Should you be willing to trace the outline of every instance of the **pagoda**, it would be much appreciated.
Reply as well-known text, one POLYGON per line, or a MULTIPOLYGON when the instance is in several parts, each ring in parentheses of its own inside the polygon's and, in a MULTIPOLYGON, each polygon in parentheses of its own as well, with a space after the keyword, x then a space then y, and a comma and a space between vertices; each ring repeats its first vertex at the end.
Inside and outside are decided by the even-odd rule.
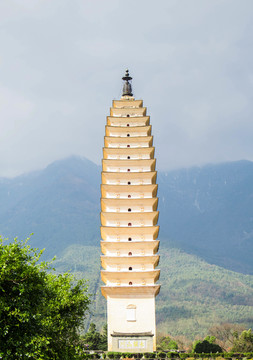
POLYGON ((101 247, 102 281, 106 284, 101 287, 103 296, 107 299, 108 351, 133 352, 153 352, 156 348, 155 296, 160 292, 160 285, 156 284, 161 271, 156 268, 159 262, 158 250, 159 246, 158 233, 159 233, 157 204, 156 161, 154 157, 153 137, 151 133, 150 117, 146 115, 146 111, 142 100, 135 100, 132 93, 131 78, 127 69, 124 78, 123 94, 120 100, 114 100, 105 127, 105 133, 102 166, 101 205, 101 247))

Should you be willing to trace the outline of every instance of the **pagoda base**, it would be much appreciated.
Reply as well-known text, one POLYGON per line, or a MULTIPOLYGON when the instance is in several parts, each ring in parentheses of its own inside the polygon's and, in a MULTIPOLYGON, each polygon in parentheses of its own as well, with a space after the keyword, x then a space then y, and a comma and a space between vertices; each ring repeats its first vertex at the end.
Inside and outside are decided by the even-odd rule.
POLYGON ((153 339, 154 335, 150 332, 142 333, 120 333, 114 332, 111 334, 112 340, 112 347, 111 351, 124 352, 136 353, 149 352, 153 352, 154 345, 153 343, 153 339))

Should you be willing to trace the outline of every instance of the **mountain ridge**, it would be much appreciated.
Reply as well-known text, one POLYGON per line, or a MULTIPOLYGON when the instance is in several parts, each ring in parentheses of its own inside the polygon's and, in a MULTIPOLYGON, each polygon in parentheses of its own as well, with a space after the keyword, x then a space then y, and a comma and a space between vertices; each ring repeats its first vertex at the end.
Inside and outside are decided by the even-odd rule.
MULTIPOLYGON (((235 271, 252 274, 253 270, 251 255, 253 248, 253 162, 242 160, 242 161, 218 164, 164 172, 158 172, 158 182, 160 238, 165 246, 169 247, 173 245, 189 253, 195 254, 209 262, 235 271)), ((0 233, 7 237, 12 238, 16 236, 25 237, 33 232, 32 243, 37 247, 46 247, 46 257, 51 257, 62 252, 69 244, 99 245, 100 236, 99 231, 100 222, 99 218, 100 206, 100 167, 85 158, 72 157, 54 162, 42 170, 22 175, 12 179, 0 179, 0 233)))

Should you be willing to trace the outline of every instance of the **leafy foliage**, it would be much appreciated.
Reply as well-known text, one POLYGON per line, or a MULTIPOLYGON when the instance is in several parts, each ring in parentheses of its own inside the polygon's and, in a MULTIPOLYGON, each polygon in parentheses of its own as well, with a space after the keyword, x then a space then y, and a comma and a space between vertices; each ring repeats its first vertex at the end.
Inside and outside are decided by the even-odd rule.
POLYGON ((196 353, 220 353, 222 352, 222 348, 217 344, 215 342, 216 338, 213 336, 207 336, 203 341, 199 340, 194 343, 193 346, 193 352, 196 353))
POLYGON ((158 338, 157 350, 164 350, 162 351, 171 350, 176 350, 178 349, 178 345, 176 341, 172 339, 168 336, 164 336, 159 339, 158 338))
POLYGON ((247 330, 244 330, 238 337, 238 333, 235 333, 234 336, 234 342, 233 346, 232 351, 243 352, 253 352, 253 334, 251 329, 247 330))
POLYGON ((223 349, 227 350, 231 349, 232 345, 234 344, 235 336, 235 335, 244 330, 244 327, 239 324, 224 323, 217 325, 213 325, 208 331, 211 336, 215 336, 216 337, 216 341, 223 349))
POLYGON ((15 239, 12 243, 5 244, 0 237, 0 355, 4 359, 16 360, 25 358, 40 359, 77 359, 82 349, 78 346, 79 334, 79 328, 81 327, 90 302, 86 282, 80 280, 76 282, 71 274, 56 275, 47 271, 52 269, 50 263, 43 262, 38 263, 43 252, 32 248, 28 245, 27 241, 23 242, 15 239))
POLYGON ((92 350, 102 350, 106 351, 107 349, 107 325, 104 326, 102 334, 99 333, 96 329, 96 325, 93 323, 91 323, 88 331, 82 338, 84 344, 87 349, 92 350))

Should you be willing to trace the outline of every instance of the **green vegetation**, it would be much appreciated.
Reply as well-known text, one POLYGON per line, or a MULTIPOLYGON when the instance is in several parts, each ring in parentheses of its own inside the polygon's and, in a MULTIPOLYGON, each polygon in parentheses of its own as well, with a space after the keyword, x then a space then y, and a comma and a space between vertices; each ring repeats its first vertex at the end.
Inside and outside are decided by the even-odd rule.
POLYGON ((79 329, 87 312, 90 301, 85 281, 75 281, 71 274, 54 275, 50 263, 38 262, 43 252, 30 247, 27 242, 17 241, 5 244, 0 237, 0 358, 11 360, 24 359, 43 359, 47 360, 78 359, 82 351, 79 345, 79 329))
POLYGON ((96 325, 93 323, 91 323, 88 331, 82 338, 85 349, 86 348, 89 350, 102 350, 106 351, 107 349, 107 325, 104 326, 102 334, 96 330, 96 325))
MULTIPOLYGON (((237 323, 242 325, 242 329, 233 329, 240 330, 253 327, 253 276, 236 273, 214 265, 209 264, 195 256, 187 254, 177 249, 162 248, 160 250, 161 259, 159 267, 161 271, 161 277, 159 281, 162 290, 156 299, 157 315, 157 330, 163 337, 168 334, 179 342, 177 337, 183 336, 192 341, 197 338, 201 338, 209 333, 208 331, 212 326, 223 323, 237 323)), ((91 315, 85 320, 85 332, 90 322, 95 322, 100 330, 106 322, 106 300, 102 297, 100 287, 101 283, 100 276, 100 251, 99 247, 72 245, 65 250, 61 258, 57 259, 54 264, 57 271, 62 272, 69 270, 74 273, 77 278, 89 278, 89 290, 94 296, 91 308, 91 315)))
POLYGON ((238 337, 238 333, 235 333, 234 336, 234 341, 232 350, 238 352, 253 352, 253 334, 251 329, 247 330, 244 330, 238 337))
POLYGON ((166 351, 176 350, 178 349, 178 345, 176 341, 172 339, 168 336, 164 336, 160 338, 158 338, 157 345, 157 350, 161 350, 166 351))
POLYGON ((199 340, 195 341, 193 345, 193 350, 191 350, 195 353, 220 353, 222 352, 222 348, 217 344, 215 342, 216 338, 213 336, 207 336, 203 341, 199 340))

